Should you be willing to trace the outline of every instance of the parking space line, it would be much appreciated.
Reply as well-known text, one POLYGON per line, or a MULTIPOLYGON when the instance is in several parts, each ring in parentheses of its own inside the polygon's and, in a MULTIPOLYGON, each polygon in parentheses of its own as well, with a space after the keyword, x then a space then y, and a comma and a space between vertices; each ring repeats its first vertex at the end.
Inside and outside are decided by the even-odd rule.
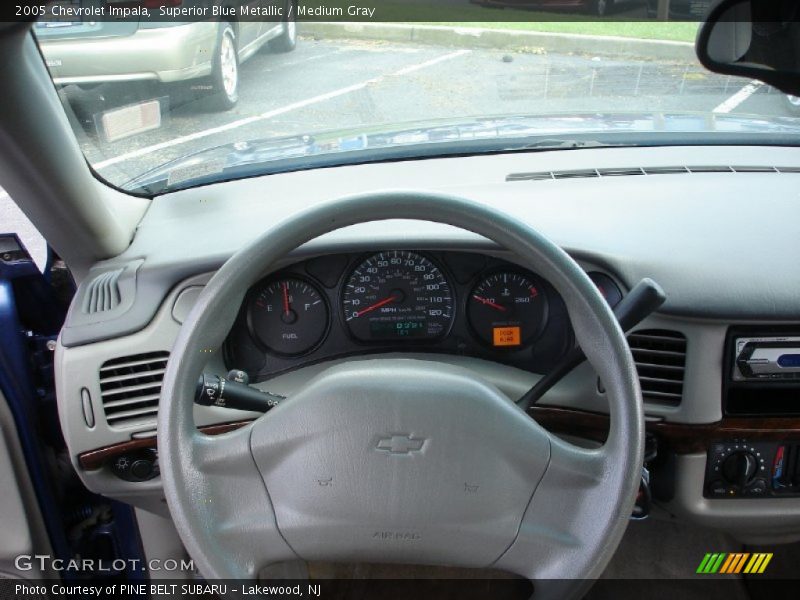
POLYGON ((292 67, 296 65, 330 57, 340 53, 342 49, 336 49, 334 50, 319 54, 303 57, 296 60, 290 60, 274 65, 262 70, 262 72, 267 72, 288 67, 292 67))
POLYGON ((223 132, 243 127, 312 105, 327 101, 362 89, 391 77, 406 75, 467 54, 472 51, 466 49, 462 49, 423 62, 408 66, 396 71, 312 97, 275 109, 256 115, 236 120, 220 126, 207 129, 142 148, 97 163, 93 166, 99 170, 128 160, 223 132))
POLYGON ((759 89, 764 84, 757 80, 753 80, 743 87, 712 110, 713 113, 722 114, 728 113, 737 107, 759 89))
POLYGON ((439 63, 470 53, 470 50, 464 49, 445 55, 414 65, 403 68, 393 73, 392 76, 402 76, 419 70, 424 69, 439 63))

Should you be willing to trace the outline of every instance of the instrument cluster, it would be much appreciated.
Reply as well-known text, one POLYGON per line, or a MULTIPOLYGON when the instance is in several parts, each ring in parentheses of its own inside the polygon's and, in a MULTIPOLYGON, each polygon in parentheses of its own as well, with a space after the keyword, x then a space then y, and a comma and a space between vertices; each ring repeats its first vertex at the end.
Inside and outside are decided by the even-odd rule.
MULTIPOLYGON (((363 254, 329 255, 297 263, 262 280, 249 291, 224 349, 227 366, 246 370, 255 382, 313 362, 344 356, 381 352, 443 352, 484 358, 543 373, 574 343, 564 303, 551 285, 536 274, 507 261, 475 253, 389 250, 363 254)), ((588 273, 613 307, 622 297, 622 291, 608 274, 588 273)))

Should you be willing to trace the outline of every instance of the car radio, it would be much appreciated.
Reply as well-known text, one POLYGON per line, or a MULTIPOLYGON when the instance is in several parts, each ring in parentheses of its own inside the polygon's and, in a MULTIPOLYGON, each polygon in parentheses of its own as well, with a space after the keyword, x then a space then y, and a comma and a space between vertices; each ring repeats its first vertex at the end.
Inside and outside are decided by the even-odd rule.
POLYGON ((800 416, 800 329, 796 326, 763 325, 759 326, 740 326, 729 329, 726 340, 723 370, 723 413, 729 416, 751 416, 755 417, 800 416))
POLYGON ((800 381, 800 336, 767 336, 763 337, 735 337, 734 342, 734 349, 735 355, 732 377, 734 381, 795 380, 800 381))

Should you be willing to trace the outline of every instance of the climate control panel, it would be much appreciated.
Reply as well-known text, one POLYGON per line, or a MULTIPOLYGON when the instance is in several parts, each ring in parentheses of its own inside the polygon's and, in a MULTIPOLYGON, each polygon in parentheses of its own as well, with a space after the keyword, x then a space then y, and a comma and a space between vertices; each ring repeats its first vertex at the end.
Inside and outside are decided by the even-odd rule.
POLYGON ((704 497, 721 499, 728 498, 800 497, 800 441, 772 442, 751 442, 747 440, 732 440, 714 443, 709 447, 704 488, 704 497))

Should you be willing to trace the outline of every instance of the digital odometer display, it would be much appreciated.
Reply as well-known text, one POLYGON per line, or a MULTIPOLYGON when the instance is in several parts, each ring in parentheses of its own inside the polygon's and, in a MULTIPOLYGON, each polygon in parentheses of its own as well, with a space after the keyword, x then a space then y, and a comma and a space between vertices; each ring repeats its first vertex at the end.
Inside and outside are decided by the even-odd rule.
POLYGON ((375 320, 370 323, 370 336, 374 339, 401 338, 408 337, 410 338, 426 336, 427 327, 425 321, 396 321, 398 322, 375 320))
POLYGON ((441 270, 428 259, 416 253, 404 251, 389 251, 370 256, 356 267, 346 282, 342 297, 343 315, 352 335, 361 341, 372 341, 414 339, 431 339, 444 336, 450 328, 454 314, 454 301, 450 285, 441 270))

